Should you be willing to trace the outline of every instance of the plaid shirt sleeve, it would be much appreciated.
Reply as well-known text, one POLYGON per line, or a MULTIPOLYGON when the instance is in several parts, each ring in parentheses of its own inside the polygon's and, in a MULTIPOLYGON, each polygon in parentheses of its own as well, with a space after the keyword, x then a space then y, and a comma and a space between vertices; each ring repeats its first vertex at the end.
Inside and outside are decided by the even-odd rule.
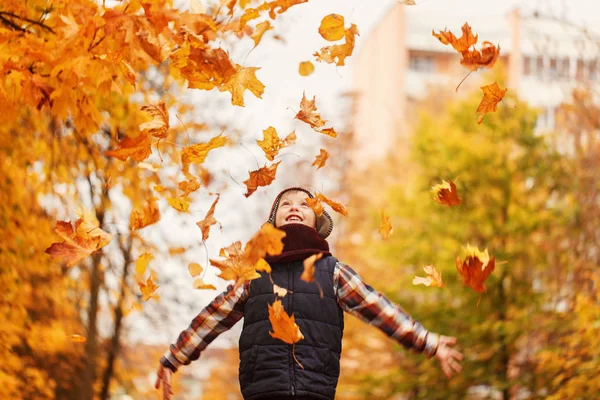
POLYGON ((245 303, 248 295, 249 281, 245 283, 236 289, 231 285, 222 293, 218 296, 193 319, 189 327, 180 334, 176 343, 171 345, 169 350, 163 355, 160 361, 163 366, 175 372, 181 365, 186 365, 199 358, 201 352, 219 335, 234 326, 243 316, 245 303))
POLYGON ((438 334, 428 332, 421 324, 411 318, 409 314, 382 294, 376 291, 362 280, 355 271, 345 264, 338 262, 334 271, 334 287, 336 291, 338 303, 343 310, 376 327, 406 347, 420 353, 425 353, 429 358, 436 354, 439 338, 438 334))

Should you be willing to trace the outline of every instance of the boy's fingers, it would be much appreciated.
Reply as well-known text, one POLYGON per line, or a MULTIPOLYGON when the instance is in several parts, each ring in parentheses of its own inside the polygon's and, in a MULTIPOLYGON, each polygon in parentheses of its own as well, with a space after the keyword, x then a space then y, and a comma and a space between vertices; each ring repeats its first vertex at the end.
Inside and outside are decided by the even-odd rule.
POLYGON ((458 351, 453 349, 450 354, 450 356, 455 358, 460 361, 462 361, 464 357, 463 354, 458 351))
POLYGON ((456 361, 451 359, 449 363, 450 363, 451 367, 458 373, 461 373, 462 369, 462 366, 456 361))

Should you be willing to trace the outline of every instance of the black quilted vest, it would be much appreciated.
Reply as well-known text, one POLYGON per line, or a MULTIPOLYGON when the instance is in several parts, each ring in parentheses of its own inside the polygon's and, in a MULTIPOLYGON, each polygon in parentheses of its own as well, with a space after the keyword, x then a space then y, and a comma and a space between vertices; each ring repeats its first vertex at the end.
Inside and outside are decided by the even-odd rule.
POLYGON ((245 304, 243 329, 239 342, 240 359, 239 378, 242 393, 245 400, 252 400, 282 396, 310 396, 311 398, 327 400, 334 399, 340 370, 340 358, 344 323, 342 309, 338 306, 333 287, 333 273, 337 260, 333 257, 325 257, 316 263, 315 282, 307 283, 300 279, 303 269, 302 261, 272 265, 272 280, 279 286, 288 290, 288 294, 280 299, 287 313, 294 314, 296 322, 305 338, 295 344, 294 353, 304 370, 295 361, 292 354, 292 346, 270 336, 272 328, 268 315, 268 304, 272 304, 277 298, 273 291, 273 286, 267 274, 262 273, 262 277, 251 282, 248 299, 245 304), (319 285, 323 292, 323 298, 320 297, 319 285))

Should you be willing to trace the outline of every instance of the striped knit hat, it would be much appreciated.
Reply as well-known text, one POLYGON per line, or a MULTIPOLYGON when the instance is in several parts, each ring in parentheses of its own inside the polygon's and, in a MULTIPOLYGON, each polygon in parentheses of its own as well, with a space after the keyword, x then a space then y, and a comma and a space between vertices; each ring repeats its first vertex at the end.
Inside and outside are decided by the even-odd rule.
MULTIPOLYGON (((324 239, 328 237, 333 229, 333 221, 330 215, 325 211, 320 216, 316 216, 316 228, 318 235, 324 239)), ((301 187, 292 187, 285 189, 278 194, 273 204, 269 217, 268 222, 275 226, 276 219, 276 215, 282 195, 289 191, 301 191, 307 194, 309 198, 314 198, 313 194, 309 191, 301 187)))

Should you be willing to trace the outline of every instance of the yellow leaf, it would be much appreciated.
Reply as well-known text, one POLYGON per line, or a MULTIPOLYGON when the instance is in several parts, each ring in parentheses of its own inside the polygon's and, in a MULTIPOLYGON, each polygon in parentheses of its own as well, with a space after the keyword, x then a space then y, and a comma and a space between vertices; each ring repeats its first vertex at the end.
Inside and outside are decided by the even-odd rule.
POLYGON ((144 274, 149 263, 153 258, 153 255, 149 253, 145 252, 136 260, 136 264, 135 271, 139 276, 145 275, 144 274))
POLYGON ((146 283, 140 282, 138 282, 138 285, 142 294, 144 302, 145 301, 146 301, 153 297, 155 292, 158 288, 159 286, 155 285, 153 281, 153 277, 151 276, 147 279, 146 283))
POLYGON ((117 150, 109 150, 105 152, 105 155, 115 157, 123 161, 127 160, 127 158, 131 158, 136 161, 143 161, 152 153, 151 148, 151 143, 150 138, 147 133, 142 132, 137 137, 133 138, 127 137, 120 142, 119 142, 117 150))
POLYGON ((262 37, 266 31, 273 29, 273 27, 271 26, 269 21, 264 21, 258 24, 257 24, 254 32, 251 37, 255 44, 255 48, 259 43, 262 38, 262 37))
POLYGON ((220 92, 229 91, 232 95, 232 105, 244 106, 244 93, 247 89, 254 94, 257 98, 262 98, 265 86, 255 77, 255 72, 261 68, 254 67, 241 67, 240 65, 236 65, 236 73, 227 80, 224 84, 219 87, 220 92))
POLYGON ((256 271, 260 271, 268 273, 271 273, 272 271, 270 264, 268 264, 264 258, 261 258, 256 262, 255 267, 256 271))
POLYGON ((189 208, 189 202, 180 198, 167 198, 168 203, 175 209, 179 211, 186 212, 189 208))
POLYGON ((194 277, 195 277, 201 274, 203 270, 203 268, 197 263, 190 263, 188 266, 188 270, 191 276, 194 277))
POLYGON ((329 156, 328 152, 324 149, 320 149, 320 153, 316 157, 313 163, 312 162, 312 166, 317 166, 317 169, 324 167, 329 156))
POLYGON ((216 290, 216 288, 214 285, 205 283, 203 281, 201 278, 196 278, 194 281, 193 285, 195 289, 209 289, 216 290))
POLYGON ((381 224, 379 230, 380 235, 385 239, 389 238, 389 237, 393 232, 393 228, 391 224, 390 218, 384 210, 382 208, 381 213, 381 217, 382 219, 381 224))
POLYGON ((247 186, 247 191, 243 196, 248 197, 256 191, 258 187, 263 186, 268 186, 274 181, 278 165, 279 165, 281 161, 279 161, 267 167, 266 165, 256 170, 249 173, 249 178, 243 182, 247 186))
POLYGON ((148 199, 146 205, 142 209, 136 208, 132 210, 130 217, 130 226, 132 230, 140 229, 147 226, 155 223, 160 220, 160 214, 157 203, 155 198, 150 198, 152 199, 148 199))
POLYGON ((205 241, 208 239, 211 226, 217 223, 216 219, 214 217, 214 213, 216 205, 219 200, 219 194, 214 201, 207 213, 204 219, 196 223, 201 230, 202 236, 202 240, 205 241))
POLYGON ((334 63, 338 66, 342 66, 345 65, 345 58, 351 56, 353 52, 355 44, 355 36, 359 34, 356 25, 352 24, 349 28, 345 30, 345 44, 329 46, 321 48, 320 52, 315 52, 314 55, 319 62, 334 63))
POLYGON ((208 143, 200 143, 189 146, 184 148, 181 152, 181 156, 184 174, 189 172, 189 165, 192 163, 202 164, 207 156, 209 151, 217 148, 222 147, 228 142, 225 136, 220 135, 210 139, 208 143))
POLYGON ((436 286, 441 288, 445 286, 445 284, 442 280, 442 276, 441 272, 436 270, 433 266, 424 266, 424 270, 428 277, 415 277, 412 283, 415 285, 422 284, 426 286, 436 286))
POLYGON ((85 343, 87 340, 87 338, 81 335, 77 334, 72 334, 70 337, 71 341, 75 343, 85 343))
POLYGON ((279 138, 275 128, 271 126, 264 130, 263 131, 263 140, 257 140, 257 143, 261 148, 264 152, 266 157, 269 161, 273 161, 275 156, 277 156, 279 150, 292 144, 295 143, 296 139, 295 131, 291 133, 283 140, 279 138))
POLYGON ((314 71, 314 65, 309 61, 303 61, 305 62, 300 62, 299 67, 299 74, 302 76, 307 76, 311 75, 314 71))
POLYGON ((344 17, 340 15, 336 14, 330 14, 323 18, 320 25, 319 30, 319 34, 325 39, 329 41, 335 41, 339 40, 344 37, 345 32, 344 25, 344 17))

